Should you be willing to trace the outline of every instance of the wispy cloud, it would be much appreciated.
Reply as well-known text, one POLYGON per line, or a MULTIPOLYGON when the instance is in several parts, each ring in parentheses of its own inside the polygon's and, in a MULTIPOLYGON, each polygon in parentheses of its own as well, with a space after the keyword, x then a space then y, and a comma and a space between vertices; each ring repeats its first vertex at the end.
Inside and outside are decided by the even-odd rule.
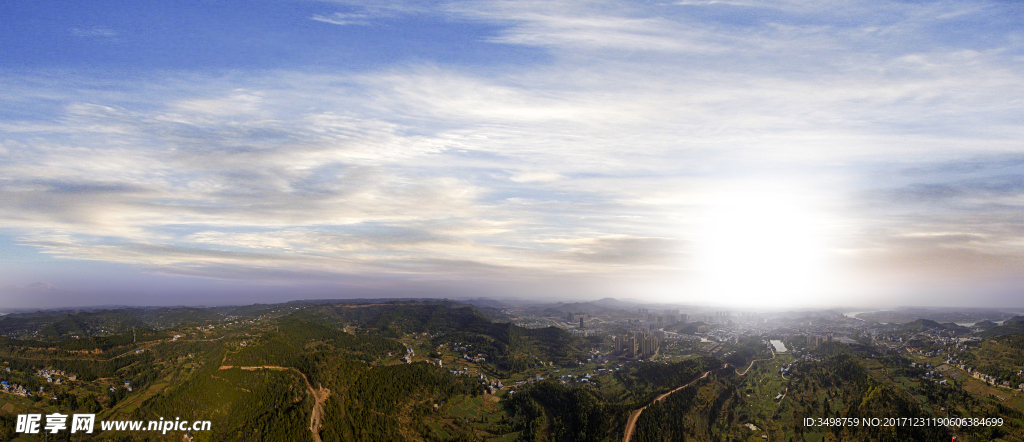
POLYGON ((116 37, 120 34, 109 27, 101 26, 94 26, 96 27, 84 28, 71 28, 70 33, 76 37, 91 38, 112 38, 116 37))
MULTIPOLYGON (((791 3, 699 2, 636 5, 478 1, 431 4, 430 14, 493 25, 489 43, 542 48, 552 55, 550 63, 493 69, 419 62, 394 65, 368 72, 323 74, 293 71, 145 78, 118 85, 61 92, 68 78, 33 80, 10 75, 0 98, 12 108, 41 110, 0 122, 0 226, 24 243, 58 256, 135 264, 154 271, 207 277, 340 278, 358 275, 451 279, 480 277, 689 275, 697 229, 723 188, 752 192, 781 183, 810 207, 804 215, 828 226, 830 253, 856 267, 902 271, 922 276, 982 267, 1018 274, 1024 251, 1024 229, 1013 215, 1021 210, 1020 147, 1024 70, 1010 38, 993 29, 987 46, 946 42, 933 29, 944 20, 992 13, 954 3, 844 2, 839 14, 791 3)), ((365 25, 380 17, 413 17, 423 4, 342 4, 349 12, 317 14, 311 19, 339 25, 365 25)))
POLYGON ((328 14, 314 14, 311 19, 317 21, 343 26, 354 25, 370 25, 374 20, 413 15, 428 16, 434 16, 444 14, 449 7, 449 3, 442 1, 402 1, 388 2, 366 1, 344 1, 328 0, 323 3, 341 5, 346 11, 335 12, 328 14))
POLYGON ((358 13, 345 13, 338 12, 328 15, 322 15, 318 14, 311 17, 312 20, 341 26, 356 25, 369 25, 370 23, 369 19, 371 18, 368 14, 358 13))

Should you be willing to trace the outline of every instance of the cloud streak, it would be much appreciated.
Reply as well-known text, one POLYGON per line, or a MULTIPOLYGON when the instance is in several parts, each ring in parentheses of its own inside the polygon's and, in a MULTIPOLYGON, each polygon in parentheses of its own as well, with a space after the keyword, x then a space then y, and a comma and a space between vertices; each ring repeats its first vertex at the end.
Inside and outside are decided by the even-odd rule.
POLYGON ((341 26, 358 25, 366 25, 370 24, 369 20, 370 16, 366 14, 352 13, 342 13, 339 12, 328 15, 315 14, 309 19, 317 21, 341 26))
POLYGON ((70 33, 76 37, 91 38, 112 38, 116 37, 120 34, 113 29, 103 26, 95 26, 97 27, 85 28, 71 28, 70 33))
MULTIPOLYGON (((1014 217, 1024 203, 1020 153, 1023 106, 1024 70, 1011 32, 997 28, 962 44, 942 40, 936 29, 965 17, 984 18, 998 13, 997 3, 975 8, 949 2, 914 5, 895 2, 796 6, 792 3, 699 2, 612 5, 565 2, 474 1, 432 4, 434 17, 488 24, 496 30, 484 39, 496 47, 540 47, 552 55, 552 62, 495 69, 418 61, 368 71, 328 73, 296 70, 239 74, 157 74, 110 88, 60 88, 90 78, 30 78, 7 73, 0 103, 32 111, 0 119, 0 227, 20 242, 54 256, 131 264, 147 271, 225 279, 379 278, 452 280, 539 278, 680 278, 692 278, 698 227, 723 189, 756 194, 759 188, 783 187, 809 206, 805 215, 828 225, 828 253, 864 279, 882 267, 918 278, 948 272, 1021 274, 1024 227, 1014 217)), ((372 3, 344 6, 348 11, 313 15, 311 20, 340 25, 366 25, 381 17, 407 21, 424 7, 418 3, 385 7, 372 3)))

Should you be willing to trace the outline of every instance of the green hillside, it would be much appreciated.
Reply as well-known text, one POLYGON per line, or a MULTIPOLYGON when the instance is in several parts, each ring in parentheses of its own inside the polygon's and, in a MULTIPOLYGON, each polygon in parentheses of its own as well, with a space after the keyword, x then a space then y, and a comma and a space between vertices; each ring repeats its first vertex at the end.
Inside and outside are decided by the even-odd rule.
POLYGON ((979 336, 988 338, 1005 335, 1017 335, 1024 334, 1024 316, 1016 316, 1007 320, 1002 324, 998 326, 990 328, 978 334, 979 336))
MULTIPOLYGON (((1024 335, 1005 335, 977 342, 942 335, 930 341, 914 329, 932 330, 945 325, 923 320, 891 328, 911 339, 882 348, 861 337, 855 345, 829 341, 811 349, 775 354, 768 350, 767 337, 759 336, 675 346, 671 354, 649 362, 626 361, 608 354, 607 336, 582 338, 557 327, 531 329, 493 320, 473 308, 453 302, 394 301, 381 303, 305 302, 236 310, 147 309, 164 320, 189 318, 189 322, 158 330, 138 326, 134 331, 62 340, 0 338, 0 379, 25 390, 0 394, 0 439, 43 440, 36 436, 13 434, 14 416, 24 413, 96 413, 99 420, 154 420, 174 418, 211 421, 212 429, 194 434, 199 441, 310 441, 314 431, 323 441, 622 441, 631 413, 646 406, 637 418, 632 441, 903 441, 946 440, 954 434, 966 441, 1024 440, 1024 394, 998 384, 1024 382, 1024 335), (982 427, 830 426, 806 425, 804 418, 943 418, 949 416, 1003 419, 1003 425, 982 427), (995 380, 979 379, 955 365, 962 363, 995 380), (716 358, 700 354, 705 346, 714 346, 716 358), (253 316, 225 314, 246 310, 253 316)), ((133 317, 124 310, 22 316, 18 321, 34 321, 32 334, 45 329, 60 330, 68 324, 128 323, 133 317)), ((87 439, 117 441, 180 441, 183 435, 108 431, 87 439)), ((67 432, 47 440, 69 440, 67 432)), ((799 333, 783 339, 803 339, 799 333)))

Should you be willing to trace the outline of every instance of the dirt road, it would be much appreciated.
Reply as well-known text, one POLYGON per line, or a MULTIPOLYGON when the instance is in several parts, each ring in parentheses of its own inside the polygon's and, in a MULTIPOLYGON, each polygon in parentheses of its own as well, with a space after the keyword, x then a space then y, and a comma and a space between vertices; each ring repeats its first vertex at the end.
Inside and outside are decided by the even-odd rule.
MULTIPOLYGON (((684 385, 661 395, 655 399, 651 403, 632 412, 628 418, 623 438, 623 442, 630 442, 631 438, 640 415, 644 409, 653 404, 661 401, 673 393, 687 387, 700 380, 705 378, 712 370, 708 370, 699 377, 684 385)), ((776 355, 773 350, 771 358, 752 360, 749 366, 741 373, 736 368, 736 373, 740 376, 745 375, 752 367, 755 362, 774 359, 776 355)), ((725 364, 722 368, 727 368, 730 364, 725 364)))
MULTIPOLYGON (((706 371, 699 377, 682 386, 661 395, 654 399, 651 403, 632 412, 628 418, 623 438, 623 442, 630 442, 633 433, 637 422, 640 415, 644 409, 653 404, 661 401, 673 393, 685 388, 706 377, 712 370, 706 371)), ((729 365, 727 364, 721 368, 727 367, 729 365)))
POLYGON ((752 360, 748 367, 742 373, 737 370, 737 375, 741 376, 745 375, 752 367, 754 363, 760 361, 771 360, 775 358, 776 356, 775 352, 773 350, 769 350, 772 352, 772 357, 770 358, 752 360))

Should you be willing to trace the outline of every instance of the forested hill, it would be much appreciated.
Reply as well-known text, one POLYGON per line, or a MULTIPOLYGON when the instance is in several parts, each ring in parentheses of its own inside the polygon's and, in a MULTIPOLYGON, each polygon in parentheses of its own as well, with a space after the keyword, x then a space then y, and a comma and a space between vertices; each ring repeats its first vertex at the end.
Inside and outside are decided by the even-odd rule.
POLYGON ((927 319, 919 319, 912 322, 901 325, 903 329, 910 332, 920 332, 928 330, 939 330, 952 331, 958 333, 966 333, 971 332, 969 328, 958 325, 954 323, 939 323, 939 322, 927 319))
POLYGON ((1007 320, 1003 324, 989 329, 980 333, 978 335, 986 338, 1014 334, 1024 334, 1024 316, 1016 316, 1007 320))
POLYGON ((364 327, 371 330, 375 330, 385 335, 396 336, 407 333, 419 333, 423 332, 438 333, 458 331, 464 332, 493 334, 492 321, 471 307, 467 306, 460 307, 444 303, 402 303, 381 305, 379 313, 364 323, 364 327))
MULTIPOLYGON (((392 336, 414 331, 447 330, 491 322, 489 318, 470 307, 451 301, 364 301, 358 303, 346 301, 298 301, 279 304, 255 304, 246 306, 125 308, 88 310, 48 310, 0 316, 0 335, 25 339, 36 339, 50 342, 95 336, 109 336, 140 328, 163 329, 179 326, 201 326, 233 321, 280 317, 291 315, 314 322, 335 326, 358 324, 377 329, 380 333, 392 336)), ((491 307, 482 310, 495 311, 491 307)))
MULTIPOLYGON (((630 427, 633 440, 840 440, 861 441, 946 440, 952 430, 963 440, 1024 440, 1022 401, 1013 388, 996 386, 997 381, 1020 379, 1024 337, 1011 335, 988 340, 950 340, 950 353, 994 380, 987 382, 964 373, 940 355, 831 341, 783 353, 771 352, 767 336, 751 335, 719 342, 667 339, 653 360, 638 361, 614 356, 608 335, 624 332, 631 323, 608 319, 604 336, 579 337, 559 327, 523 328, 454 301, 398 301, 380 302, 302 302, 237 310, 149 309, 145 313, 161 320, 224 317, 216 321, 183 323, 158 330, 139 326, 129 310, 27 314, 13 319, 60 331, 62 324, 96 327, 107 335, 61 340, 0 338, 0 423, 0 440, 41 440, 14 433, 16 415, 28 413, 97 413, 97 420, 156 420, 169 417, 212 421, 212 430, 194 434, 196 441, 285 441, 308 440, 397 441, 621 441, 630 427), (950 429, 943 427, 817 427, 805 425, 804 418, 944 417, 951 415, 1005 419, 1003 426, 950 429), (135 330, 110 331, 117 320, 135 330)), ((182 431, 164 434, 109 431, 70 440, 181 441, 182 431)), ((792 348, 806 340, 798 336, 785 343, 792 348)), ((67 432, 47 437, 51 440, 69 440, 67 432)), ((936 324, 921 322, 925 330, 934 329, 936 324)))
POLYGON ((18 313, 0 316, 0 335, 11 337, 52 341, 119 334, 137 328, 164 329, 184 324, 197 325, 213 324, 241 318, 250 318, 276 311, 284 312, 287 304, 272 306, 255 304, 248 306, 216 307, 203 308, 195 307, 123 308, 119 309, 38 311, 29 313, 18 313))
POLYGON ((82 338, 98 335, 102 336, 120 333, 133 328, 149 327, 143 322, 130 316, 123 311, 105 311, 68 313, 64 312, 52 315, 42 314, 17 314, 0 317, 0 334, 6 336, 23 337, 49 341, 82 338))
MULTIPOLYGON (((394 339, 407 334, 424 333, 449 336, 434 343, 438 346, 451 339, 477 343, 475 350, 486 358, 490 358, 503 370, 517 372, 543 361, 561 365, 574 364, 583 358, 583 339, 571 335, 560 329, 525 329, 506 322, 495 322, 476 308, 448 300, 416 301, 412 299, 380 302, 304 301, 281 304, 231 307, 196 308, 192 307, 132 308, 110 310, 19 313, 0 317, 0 333, 7 336, 49 342, 59 342, 64 340, 121 336, 134 330, 216 326, 216 324, 260 321, 291 318, 280 324, 293 331, 296 323, 316 324, 338 330, 350 328, 361 333, 394 339)), ((261 351, 279 354, 273 360, 295 353, 294 345, 268 335, 261 339, 261 351)), ((87 344, 104 347, 104 341, 87 344)), ((75 345, 86 345, 86 340, 75 345)))
POLYGON ((395 338, 407 334, 425 333, 433 336, 432 345, 437 346, 456 341, 471 343, 474 355, 478 354, 495 362, 500 370, 511 372, 520 372, 528 366, 551 362, 560 365, 574 365, 584 358, 585 340, 558 328, 528 329, 505 322, 494 322, 475 308, 450 301, 395 301, 377 304, 336 304, 313 306, 293 313, 291 317, 310 322, 334 326, 350 325, 357 327, 360 332, 395 338))

